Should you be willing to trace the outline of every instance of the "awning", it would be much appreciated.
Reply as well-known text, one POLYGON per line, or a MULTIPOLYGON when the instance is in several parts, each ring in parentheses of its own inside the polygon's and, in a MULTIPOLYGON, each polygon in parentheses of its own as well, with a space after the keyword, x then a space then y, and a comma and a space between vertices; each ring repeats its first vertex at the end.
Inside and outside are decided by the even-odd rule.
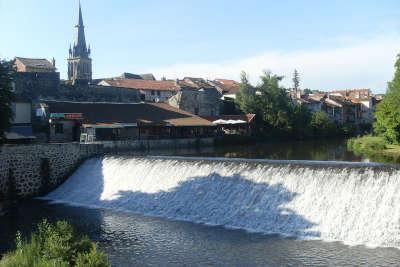
POLYGON ((5 136, 7 140, 15 140, 32 139, 36 139, 36 136, 34 136, 33 131, 31 126, 12 126, 5 132, 5 136))
POLYGON ((228 120, 218 119, 218 120, 211 122, 215 125, 225 125, 229 124, 233 125, 234 124, 244 124, 248 122, 241 120, 228 120))

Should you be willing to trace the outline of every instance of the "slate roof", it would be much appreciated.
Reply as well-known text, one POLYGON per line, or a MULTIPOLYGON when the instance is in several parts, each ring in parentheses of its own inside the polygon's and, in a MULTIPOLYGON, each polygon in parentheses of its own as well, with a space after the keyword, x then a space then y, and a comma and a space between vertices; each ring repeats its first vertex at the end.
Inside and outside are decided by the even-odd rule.
POLYGON ((174 91, 178 91, 180 88, 176 83, 175 81, 159 81, 151 80, 131 79, 112 79, 108 80, 104 80, 105 83, 110 86, 119 87, 129 88, 143 90, 159 90, 174 91))
POLYGON ((141 122, 151 124, 169 124, 173 126, 212 126, 211 122, 188 112, 175 108, 164 103, 138 103, 134 104, 122 103, 111 103, 75 102, 53 101, 44 101, 48 108, 48 113, 83 113, 84 123, 96 124, 101 123, 134 123, 141 122))

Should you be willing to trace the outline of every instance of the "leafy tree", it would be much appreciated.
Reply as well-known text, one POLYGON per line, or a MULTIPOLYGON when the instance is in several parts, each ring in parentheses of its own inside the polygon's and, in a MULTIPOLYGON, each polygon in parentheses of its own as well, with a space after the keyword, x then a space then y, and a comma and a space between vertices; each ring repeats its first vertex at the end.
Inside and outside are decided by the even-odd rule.
POLYGON ((331 135, 336 132, 337 129, 335 124, 325 111, 319 111, 312 114, 310 125, 314 133, 314 135, 319 136, 327 136, 331 135))
POLYGON ((297 70, 298 69, 295 69, 293 74, 293 78, 292 79, 294 88, 296 92, 300 89, 300 76, 297 70))
POLYGON ((4 133, 10 126, 11 120, 13 116, 13 113, 11 108, 11 104, 13 100, 14 95, 12 91, 12 84, 13 80, 14 70, 12 63, 8 61, 0 60, 0 143, 4 137, 4 133))
POLYGON ((388 83, 388 87, 386 95, 382 101, 382 102, 378 104, 375 112, 376 122, 374 125, 374 130, 378 135, 382 135, 385 139, 391 143, 400 143, 400 82, 400 55, 398 55, 397 60, 395 64, 395 72, 394 77, 392 81, 388 83))
POLYGON ((235 101, 239 108, 239 109, 246 113, 253 113, 258 114, 259 112, 258 108, 259 108, 256 103, 256 96, 255 92, 256 92, 255 88, 251 85, 248 79, 248 75, 243 71, 242 70, 241 76, 241 80, 239 92, 237 93, 235 101))
POLYGON ((280 129, 291 129, 291 116, 293 113, 293 107, 292 102, 286 91, 287 90, 279 85, 280 81, 284 78, 281 76, 275 75, 270 72, 265 71, 261 77, 261 84, 257 87, 257 91, 261 93, 257 96, 259 108, 261 111, 263 120, 269 125, 275 128, 280 129))

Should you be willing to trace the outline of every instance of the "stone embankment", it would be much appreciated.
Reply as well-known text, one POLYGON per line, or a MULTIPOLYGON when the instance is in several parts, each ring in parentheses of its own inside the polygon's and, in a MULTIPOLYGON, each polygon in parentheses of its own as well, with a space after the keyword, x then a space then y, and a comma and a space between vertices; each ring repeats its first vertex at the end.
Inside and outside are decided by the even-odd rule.
POLYGON ((56 187, 66 180, 73 171, 79 166, 81 162, 90 157, 107 153, 113 153, 123 151, 131 151, 157 149, 212 146, 214 143, 214 138, 203 138, 197 139, 193 138, 191 139, 142 140, 101 142, 88 144, 72 143, 48 144, 16 145, 4 146, 0 147, 0 200, 6 200, 31 197, 43 195, 56 187))

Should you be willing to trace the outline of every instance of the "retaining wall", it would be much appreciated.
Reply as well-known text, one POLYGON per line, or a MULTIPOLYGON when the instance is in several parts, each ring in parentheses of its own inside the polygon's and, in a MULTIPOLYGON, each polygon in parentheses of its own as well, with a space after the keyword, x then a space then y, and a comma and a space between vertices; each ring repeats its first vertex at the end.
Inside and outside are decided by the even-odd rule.
POLYGON ((27 198, 44 194, 61 184, 79 165, 82 161, 92 156, 121 151, 159 149, 212 146, 214 143, 214 138, 204 138, 196 139, 191 139, 140 140, 99 142, 88 144, 71 143, 22 145, 4 146, 0 147, 0 199, 27 198))

